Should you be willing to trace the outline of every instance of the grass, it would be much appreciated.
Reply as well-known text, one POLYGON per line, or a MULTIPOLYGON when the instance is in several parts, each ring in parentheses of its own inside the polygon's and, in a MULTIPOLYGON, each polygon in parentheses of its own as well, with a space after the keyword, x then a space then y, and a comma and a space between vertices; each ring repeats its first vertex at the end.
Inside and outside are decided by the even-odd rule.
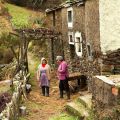
POLYGON ((0 94, 6 92, 10 91, 10 86, 7 84, 3 84, 1 85, 0 86, 0 94))
POLYGON ((78 118, 67 114, 68 113, 63 113, 59 115, 51 118, 48 120, 78 120, 78 118))
POLYGON ((37 68, 39 64, 39 58, 35 56, 31 53, 30 52, 28 60, 29 64, 29 68, 31 76, 30 77, 30 81, 29 81, 32 86, 33 89, 35 89, 36 85, 36 81, 35 83, 36 79, 36 74, 37 68))
POLYGON ((26 118, 22 117, 20 117, 19 120, 26 120, 26 118))
POLYGON ((42 17, 41 13, 40 12, 38 13, 34 11, 26 9, 26 8, 21 7, 11 4, 6 3, 5 5, 8 10, 8 11, 12 17, 11 21, 14 27, 17 28, 22 28, 31 27, 32 25, 32 23, 30 23, 31 18, 32 19, 36 19, 37 16, 37 18, 42 17))
MULTIPOLYGON (((32 89, 35 89, 33 90, 37 89, 36 86, 35 78, 35 74, 37 69, 37 67, 39 63, 39 59, 31 53, 29 51, 28 55, 29 53, 28 57, 29 55, 28 59, 29 65, 29 69, 31 74, 30 77, 30 81, 29 81, 32 86, 32 89)), ((39 111, 43 105, 39 103, 32 101, 31 101, 27 100, 29 101, 24 101, 23 105, 25 105, 26 106, 28 111, 29 111, 29 117, 33 116, 31 115, 34 114, 32 110, 34 109, 34 111, 39 111)), ((28 115, 24 116, 22 116, 18 119, 21 120, 26 120, 28 115)))
POLYGON ((33 113, 34 115, 33 111, 30 110, 34 109, 34 111, 39 111, 40 108, 41 110, 42 105, 31 101, 28 101, 23 104, 23 105, 27 107, 27 112, 25 113, 29 114, 25 116, 21 116, 20 115, 19 120, 26 120, 28 115, 31 116, 32 116, 33 113), (29 111, 29 112, 28 113, 28 111, 29 111))

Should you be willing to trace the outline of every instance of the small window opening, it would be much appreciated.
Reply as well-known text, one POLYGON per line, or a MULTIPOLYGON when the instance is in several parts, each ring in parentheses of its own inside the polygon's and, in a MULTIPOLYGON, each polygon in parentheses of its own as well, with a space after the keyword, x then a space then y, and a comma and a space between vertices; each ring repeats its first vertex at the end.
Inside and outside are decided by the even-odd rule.
POLYGON ((69 35, 70 42, 73 42, 73 36, 71 35, 69 35))
POLYGON ((68 11, 68 22, 72 22, 72 11, 68 11))
POLYGON ((56 24, 55 17, 55 11, 53 11, 53 26, 57 25, 56 24))
POLYGON ((70 56, 72 60, 75 56, 75 46, 71 44, 70 45, 70 56))
POLYGON ((88 56, 91 56, 91 49, 90 45, 87 45, 88 52, 88 56))

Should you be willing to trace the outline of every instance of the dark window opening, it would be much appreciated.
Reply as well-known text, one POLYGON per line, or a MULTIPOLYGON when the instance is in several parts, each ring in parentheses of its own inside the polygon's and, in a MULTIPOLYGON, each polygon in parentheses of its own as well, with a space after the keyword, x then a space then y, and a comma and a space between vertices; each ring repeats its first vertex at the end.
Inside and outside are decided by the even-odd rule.
POLYGON ((68 22, 72 22, 72 11, 68 11, 68 22))
POLYGON ((53 11, 53 26, 57 25, 56 24, 55 17, 55 11, 53 11))
POLYGON ((91 56, 91 49, 90 45, 87 45, 88 55, 89 56, 91 56))
POLYGON ((73 36, 71 35, 69 35, 69 38, 70 42, 73 42, 73 36))
POLYGON ((75 56, 75 49, 74 45, 71 45, 70 43, 70 56, 72 60, 75 56))
POLYGON ((55 59, 54 50, 54 42, 52 38, 51 41, 51 46, 52 58, 52 64, 56 63, 55 62, 54 57, 55 59))

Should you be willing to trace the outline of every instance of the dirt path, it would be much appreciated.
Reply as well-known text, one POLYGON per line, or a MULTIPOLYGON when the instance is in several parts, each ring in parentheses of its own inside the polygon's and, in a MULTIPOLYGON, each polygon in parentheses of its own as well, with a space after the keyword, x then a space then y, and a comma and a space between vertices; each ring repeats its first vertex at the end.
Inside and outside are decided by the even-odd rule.
POLYGON ((29 113, 27 117, 27 120, 48 120, 50 116, 54 115, 60 112, 63 108, 66 102, 66 100, 57 100, 58 94, 58 86, 57 88, 55 83, 57 83, 53 81, 55 80, 54 78, 51 82, 50 95, 50 97, 46 97, 42 96, 41 91, 37 85, 36 83, 36 88, 32 90, 32 91, 28 97, 27 106, 28 104, 28 111, 29 113))
MULTIPOLYGON (((35 75, 32 75, 31 80, 30 80, 32 84, 32 90, 28 96, 28 100, 24 102, 26 103, 25 104, 27 108, 27 115, 23 118, 20 120, 50 120, 48 119, 52 117, 51 116, 59 114, 60 112, 64 110, 64 107, 67 102, 66 98, 66 94, 64 99, 59 99, 58 101, 59 93, 58 85, 58 81, 59 80, 55 79, 55 74, 56 73, 52 72, 52 78, 50 84, 50 97, 46 97, 42 96, 41 91, 42 90, 38 87, 38 83, 37 83, 35 75)), ((32 59, 32 58, 29 54, 29 60, 30 70, 35 71, 36 64, 32 59), (32 66, 34 67, 31 67, 32 66)), ((72 95, 72 99, 75 99, 78 95, 77 93, 76 95, 72 95)), ((34 72, 33 72, 34 74, 36 73, 34 72)))

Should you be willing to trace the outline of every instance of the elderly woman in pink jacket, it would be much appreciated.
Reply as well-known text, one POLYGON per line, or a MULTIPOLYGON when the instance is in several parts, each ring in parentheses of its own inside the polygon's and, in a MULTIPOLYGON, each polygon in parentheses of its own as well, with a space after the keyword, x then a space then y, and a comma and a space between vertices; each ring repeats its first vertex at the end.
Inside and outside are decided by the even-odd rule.
POLYGON ((62 56, 57 56, 56 59, 59 66, 58 67, 57 73, 59 81, 59 86, 60 94, 60 98, 63 98, 63 90, 65 90, 67 94, 67 99, 70 99, 70 91, 68 81, 67 79, 69 75, 68 74, 68 66, 66 62, 64 61, 62 56))

